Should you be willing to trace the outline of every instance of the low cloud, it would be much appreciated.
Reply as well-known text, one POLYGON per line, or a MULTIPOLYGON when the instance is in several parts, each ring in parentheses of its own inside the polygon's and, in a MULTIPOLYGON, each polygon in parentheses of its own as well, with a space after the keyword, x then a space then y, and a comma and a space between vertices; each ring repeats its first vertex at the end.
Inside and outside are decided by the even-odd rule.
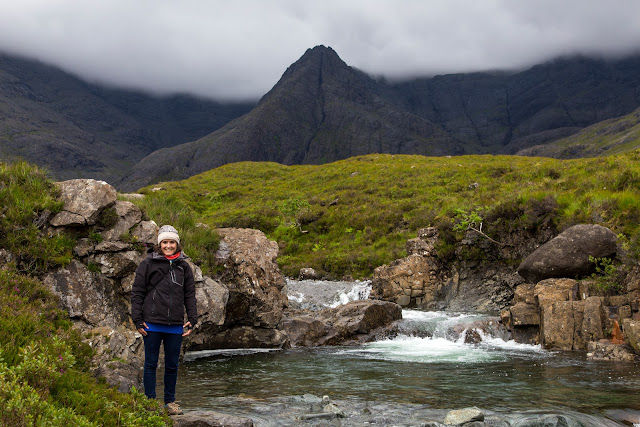
POLYGON ((230 2, 199 0, 112 0, 105 2, 89 2, 82 0, 3 0, 0 21, 0 50, 37 59, 59 66, 88 80, 163 94, 183 92, 218 99, 256 99, 268 91, 291 63, 295 62, 307 49, 321 44, 332 47, 346 63, 372 74, 395 79, 413 76, 526 67, 558 56, 576 54, 617 56, 640 52, 640 2, 628 0, 614 2, 574 0, 559 1, 465 0, 365 0, 306 2, 295 0, 242 0, 230 2))

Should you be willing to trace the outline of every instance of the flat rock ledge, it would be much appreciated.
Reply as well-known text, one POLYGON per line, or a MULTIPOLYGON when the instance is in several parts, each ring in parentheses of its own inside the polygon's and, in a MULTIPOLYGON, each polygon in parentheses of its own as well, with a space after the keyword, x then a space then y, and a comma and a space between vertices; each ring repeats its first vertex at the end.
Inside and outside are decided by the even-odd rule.
POLYGON ((185 413, 182 415, 175 415, 170 417, 174 427, 253 427, 254 425, 252 418, 234 416, 212 411, 190 411, 185 413))

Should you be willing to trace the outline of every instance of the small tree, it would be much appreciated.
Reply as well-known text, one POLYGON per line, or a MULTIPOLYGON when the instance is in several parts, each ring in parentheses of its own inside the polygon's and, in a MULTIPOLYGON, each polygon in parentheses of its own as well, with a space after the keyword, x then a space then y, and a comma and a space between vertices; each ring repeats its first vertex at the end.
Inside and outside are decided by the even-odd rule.
POLYGON ((483 219, 477 211, 473 210, 469 212, 459 208, 454 210, 454 217, 457 222, 452 229, 455 231, 462 231, 462 232, 470 230, 478 233, 490 241, 503 247, 503 243, 497 241, 490 237, 482 231, 483 223, 483 219))

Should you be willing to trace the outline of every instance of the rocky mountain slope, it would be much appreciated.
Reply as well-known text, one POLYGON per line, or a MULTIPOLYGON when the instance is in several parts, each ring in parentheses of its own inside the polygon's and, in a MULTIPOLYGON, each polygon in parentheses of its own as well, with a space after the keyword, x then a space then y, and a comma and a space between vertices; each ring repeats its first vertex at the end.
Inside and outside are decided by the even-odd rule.
POLYGON ((517 152, 518 155, 551 157, 556 158, 572 158, 577 156, 584 157, 595 157, 620 153, 640 148, 640 108, 630 114, 603 121, 587 127, 568 137, 542 144, 532 146, 517 152))
POLYGON ((23 159, 47 168, 57 179, 88 177, 113 181, 145 156, 158 149, 196 139, 213 131, 232 119, 249 111, 254 104, 225 104, 183 96, 159 98, 136 92, 106 88, 85 82, 56 68, 33 61, 0 54, 0 160, 23 159))
MULTIPOLYGON (((309 50, 285 72, 281 79, 252 112, 200 140, 154 153, 142 160, 118 185, 129 191, 161 180, 178 180, 228 163, 242 161, 273 161, 285 164, 319 164, 368 153, 443 155, 476 154, 514 154, 519 150, 569 136, 594 123, 629 113, 640 105, 640 57, 611 61, 577 58, 558 60, 520 72, 481 73, 442 76, 399 83, 377 81, 344 63, 330 47, 318 46, 309 50), (172 159, 171 169, 165 167, 168 157, 172 159)), ((580 157, 583 151, 577 150, 572 157, 580 157)))
POLYGON ((437 125, 391 104, 376 94, 376 84, 370 77, 346 65, 332 49, 320 46, 309 50, 285 72, 273 89, 263 97, 257 107, 248 114, 232 122, 215 132, 194 142, 158 151, 148 156, 126 175, 120 187, 130 190, 161 180, 179 180, 227 163, 246 161, 270 161, 286 164, 319 164, 369 153, 391 153, 441 155, 463 151, 458 143, 437 125), (168 158, 172 158, 171 167, 165 167, 168 158))
MULTIPOLYGON (((593 59, 580 57, 559 59, 518 72, 477 73, 439 76, 382 86, 383 96, 415 114, 440 125, 451 135, 465 144, 465 154, 487 153, 496 154, 514 154, 519 150, 534 145, 543 144, 572 134, 589 125, 612 118, 628 114, 640 106, 640 56, 616 60, 593 59)), ((581 157, 581 151, 577 150, 571 157, 581 157)))

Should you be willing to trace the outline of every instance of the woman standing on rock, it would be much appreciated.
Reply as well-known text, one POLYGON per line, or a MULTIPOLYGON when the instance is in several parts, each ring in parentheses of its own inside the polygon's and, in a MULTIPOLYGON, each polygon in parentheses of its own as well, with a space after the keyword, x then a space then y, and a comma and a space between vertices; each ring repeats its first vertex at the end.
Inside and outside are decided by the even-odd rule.
POLYGON ((190 334, 198 319, 193 273, 183 253, 177 229, 169 225, 165 225, 160 228, 157 239, 157 244, 137 269, 131 293, 131 317, 139 333, 143 336, 145 353, 143 381, 146 396, 152 399, 156 397, 156 372, 161 342, 164 346, 165 363, 164 380, 164 403, 170 415, 183 414, 175 399, 175 393, 182 337, 190 334), (184 323, 185 307, 188 321, 184 323))

